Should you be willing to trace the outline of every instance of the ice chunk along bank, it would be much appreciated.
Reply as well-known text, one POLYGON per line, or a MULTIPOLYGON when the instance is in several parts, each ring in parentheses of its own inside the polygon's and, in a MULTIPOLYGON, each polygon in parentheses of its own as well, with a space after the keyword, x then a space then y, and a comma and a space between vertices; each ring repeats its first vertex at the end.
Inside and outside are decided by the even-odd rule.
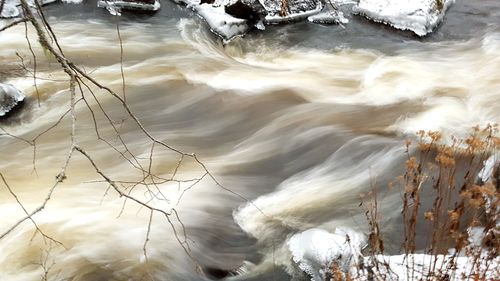
POLYGON ((360 0, 358 4, 353 7, 353 12, 374 21, 386 24, 398 29, 411 31, 419 36, 424 36, 430 33, 440 24, 444 17, 445 13, 448 8, 455 0, 360 0))

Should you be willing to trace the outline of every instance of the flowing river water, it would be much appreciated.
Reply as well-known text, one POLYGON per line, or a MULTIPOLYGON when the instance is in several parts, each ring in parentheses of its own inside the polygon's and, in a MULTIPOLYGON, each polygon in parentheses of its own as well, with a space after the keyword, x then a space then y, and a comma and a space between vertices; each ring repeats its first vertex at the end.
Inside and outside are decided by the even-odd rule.
MULTIPOLYGON (((345 27, 315 25, 305 22, 283 26, 269 26, 265 32, 255 32, 224 45, 187 9, 166 1, 162 2, 162 10, 153 16, 125 14, 122 18, 111 17, 91 1, 78 5, 57 4, 46 7, 47 16, 67 56, 100 82, 123 95, 119 43, 116 25, 119 20, 123 49, 123 69, 127 104, 152 136, 187 153, 195 153, 224 188, 206 176, 190 188, 192 182, 165 182, 157 185, 164 198, 150 202, 159 208, 176 208, 179 218, 171 217, 178 236, 183 239, 185 229, 191 257, 186 254, 164 216, 155 213, 148 232, 149 211, 129 201, 125 204, 82 155, 75 153, 70 162, 65 179, 55 190, 44 209, 33 217, 39 228, 62 245, 36 235, 33 223, 27 220, 0 240, 0 280, 125 280, 202 280, 224 276, 225 271, 250 263, 247 273, 235 278, 243 280, 291 280, 285 269, 292 262, 283 242, 293 233, 313 227, 333 230, 340 225, 364 231, 366 227, 358 195, 370 189, 374 181, 383 185, 403 173, 405 139, 419 130, 441 130, 446 135, 466 135, 474 125, 500 122, 500 2, 495 0, 458 0, 437 32, 424 39, 355 17, 345 27)), ((39 104, 31 73, 19 69, 20 55, 31 70, 33 59, 27 46, 23 24, 0 33, 1 82, 12 83, 27 94, 25 106, 8 119, 0 120, 0 127, 10 134, 26 139, 32 139, 55 123, 69 108, 68 79, 56 62, 39 47, 33 30, 28 28, 37 61, 39 104)), ((56 128, 36 139, 36 148, 17 138, 0 135, 0 171, 29 212, 43 202, 64 162, 70 145, 71 118, 67 114, 56 128)), ((84 90, 94 112, 99 133, 107 142, 98 140, 91 112, 81 100, 76 107, 76 140, 93 158, 101 170, 112 179, 131 189, 127 181, 139 181, 142 175, 132 165, 132 159, 90 93, 84 90)), ((95 95, 130 151, 145 168, 150 164, 152 144, 116 99, 94 87, 95 95)), ((0 183, 0 232, 4 233, 25 214, 4 185, 0 183)), ((159 176, 170 179, 176 168, 180 155, 157 145, 153 149, 151 170, 159 176)), ((387 231, 397 237, 399 212, 398 193, 386 193, 381 209, 387 231)), ((191 157, 185 157, 176 175, 180 181, 203 177, 203 169, 191 157)), ((151 196, 142 185, 130 193, 145 201, 151 196)), ((394 237, 393 247, 400 246, 394 237)))

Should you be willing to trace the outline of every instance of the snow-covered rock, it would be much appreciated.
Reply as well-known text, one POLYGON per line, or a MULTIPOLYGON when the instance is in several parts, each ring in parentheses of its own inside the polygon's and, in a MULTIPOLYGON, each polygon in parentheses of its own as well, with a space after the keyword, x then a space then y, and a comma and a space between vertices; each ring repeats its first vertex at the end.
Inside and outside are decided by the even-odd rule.
POLYGON ((83 0, 62 0, 63 3, 72 4, 79 4, 83 2, 83 0))
POLYGON ((0 117, 4 116, 14 108, 21 102, 23 101, 25 97, 23 93, 10 84, 6 84, 0 83, 0 117))
POLYGON ((263 17, 265 11, 257 0, 208 0, 204 1, 196 0, 173 0, 179 3, 184 4, 191 9, 209 25, 211 31, 220 37, 225 40, 230 40, 238 36, 246 34, 254 23, 256 26, 259 21, 259 17, 263 17))
POLYGON ((420 36, 424 36, 433 31, 440 23, 443 19, 447 8, 456 0, 360 0, 358 5, 353 7, 353 12, 362 15, 374 21, 383 23, 394 27, 398 29, 411 31, 420 36))
POLYGON ((14 18, 20 16, 20 12, 16 5, 11 2, 6 2, 4 5, 3 9, 1 12, 0 17, 3 18, 14 18))
MULTIPOLYGON (((274 24, 285 23, 308 19, 312 22, 317 23, 347 23, 348 21, 340 10, 336 9, 330 10, 324 10, 323 0, 288 0, 286 8, 282 7, 282 0, 177 0, 173 0, 178 3, 182 3, 188 6, 207 22, 213 32, 226 40, 230 40, 234 37, 244 35, 253 27, 262 30, 266 29, 264 24, 274 24)), ((334 0, 330 3, 337 5, 351 4, 350 0, 334 0)))
POLYGON ((363 247, 366 243, 364 236, 347 228, 337 228, 333 234, 321 229, 310 229, 292 236, 287 242, 289 249, 292 254, 292 259, 301 270, 309 275, 312 281, 319 281, 326 280, 332 264, 336 263, 343 272, 347 273, 352 265, 357 264, 363 247))
MULTIPOLYGON (((160 2, 157 0, 133 0, 135 1, 129 0, 99 0, 97 3, 97 7, 106 8, 111 15, 121 16, 121 9, 128 10, 134 10, 149 11, 153 12, 159 10, 161 6, 160 2)), ((67 0, 72 1, 74 0, 67 0)))
POLYGON ((331 10, 333 11, 328 11, 319 13, 308 17, 308 21, 313 22, 311 23, 326 24, 344 24, 348 23, 348 19, 344 17, 344 16, 343 12, 336 10, 331 10))
POLYGON ((271 24, 301 20, 320 12, 322 8, 322 4, 321 0, 289 0, 285 15, 281 15, 282 5, 281 0, 228 0, 200 1, 194 0, 177 0, 185 4, 192 9, 201 17, 206 21, 212 31, 224 39, 229 40, 237 36, 244 35, 254 26, 261 30, 264 29, 264 23, 271 24))
POLYGON ((409 30, 420 36, 430 33, 443 20, 446 10, 455 0, 334 0, 330 1, 318 0, 289 0, 285 1, 279 0, 174 0, 190 7, 202 17, 209 25, 212 31, 227 40, 246 33, 254 26, 260 29, 264 29, 264 24, 274 24, 285 23, 307 19, 311 22, 323 24, 346 24, 348 20, 338 6, 358 4, 352 8, 354 13, 362 15, 372 20, 390 25, 398 29, 409 30), (327 9, 330 5, 333 9, 327 9))
POLYGON ((247 33, 250 27, 247 20, 234 17, 230 15, 225 12, 224 6, 215 6, 207 3, 199 5, 193 5, 192 9, 200 15, 207 23, 212 31, 224 39, 229 40, 237 36, 247 33))
POLYGON ((265 23, 272 24, 296 21, 302 20, 320 12, 323 8, 322 1, 318 0, 288 0, 288 7, 284 9, 286 10, 286 14, 282 14, 282 0, 260 0, 267 12, 267 15, 265 19, 265 23))
POLYGON ((224 3, 226 13, 234 17, 248 20, 250 24, 255 24, 263 20, 267 14, 266 10, 259 0, 226 0, 224 3))
MULTIPOLYGON (((20 0, 5 0, 5 1, 3 9, 0 14, 0 18, 13 18, 20 17, 22 9, 20 0)), ((55 2, 58 0, 37 0, 38 4, 42 6, 50 4, 55 2)), ((36 8, 37 6, 35 2, 35 0, 28 0, 27 2, 30 7, 32 8, 36 8)))
MULTIPOLYGON (((57 2, 57 0, 38 0, 38 3, 42 5, 43 6, 57 2)), ((29 3, 33 6, 35 6, 34 1, 35 0, 28 0, 28 4, 29 3)))

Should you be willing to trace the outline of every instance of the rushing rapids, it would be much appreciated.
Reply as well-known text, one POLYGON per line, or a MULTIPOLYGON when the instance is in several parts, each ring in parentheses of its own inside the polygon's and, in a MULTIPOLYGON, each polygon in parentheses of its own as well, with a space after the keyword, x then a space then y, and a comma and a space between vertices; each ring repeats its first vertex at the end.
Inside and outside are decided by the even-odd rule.
MULTIPOLYGON (((500 122, 500 4, 497 0, 458 1, 448 11, 447 20, 436 33, 423 40, 393 30, 378 27, 360 18, 350 18, 347 26, 326 27, 305 22, 286 26, 272 26, 264 33, 257 31, 224 45, 186 9, 169 2, 162 2, 162 10, 153 16, 124 14, 122 18, 111 18, 93 2, 77 6, 53 5, 46 8, 47 15, 66 55, 103 84, 122 94, 124 80, 127 103, 148 131, 157 138, 183 151, 196 154, 222 185, 233 193, 219 187, 207 176, 191 188, 167 182, 160 185, 166 200, 154 202, 160 208, 176 208, 188 239, 191 257, 184 252, 169 224, 162 216, 155 215, 148 232, 149 212, 129 202, 125 205, 80 154, 72 158, 64 181, 55 190, 43 211, 32 217, 40 229, 64 245, 42 239, 30 221, 26 221, 0 240, 0 280, 37 280, 46 275, 49 280, 208 280, 236 274, 234 269, 244 265, 233 278, 237 280, 291 280, 287 270, 293 260, 285 241, 296 233, 313 227, 333 231, 340 226, 363 232, 366 228, 358 194, 369 189, 373 179, 383 184, 402 174, 404 158, 404 139, 418 130, 441 130, 448 135, 464 136, 472 126, 500 122), (118 21, 123 45, 123 79, 121 75, 120 48, 116 25, 118 21), (148 231, 147 258, 143 250, 148 231)), ((24 108, 8 119, 0 120, 0 171, 28 211, 37 208, 45 198, 65 160, 69 143, 70 120, 67 116, 51 131, 36 140, 36 154, 32 145, 2 133, 32 139, 50 127, 68 110, 69 99, 67 77, 54 60, 37 45, 35 32, 29 27, 29 37, 38 58, 36 88, 31 73, 19 67, 21 55, 28 68, 33 67, 31 54, 27 46, 23 24, 0 33, 0 82, 14 85, 26 95, 24 108)), ((101 105, 90 99, 101 134, 118 147, 123 148, 99 106, 105 109, 128 147, 146 167, 149 162, 151 145, 117 100, 104 92, 93 89, 101 105)), ((119 153, 97 138, 91 113, 80 101, 76 109, 78 143, 89 151, 100 168, 115 181, 135 180, 141 177, 119 153)), ((4 233, 25 214, 4 184, 0 183, 0 233, 4 233)), ((169 150, 159 148, 155 149, 153 171, 160 176, 170 178, 179 158, 169 150)), ((386 228, 398 233, 397 193, 388 193, 381 209, 386 228)), ((187 161, 179 170, 180 179, 200 178, 203 173, 195 163, 187 161)), ((400 247, 399 237, 394 237, 388 249, 400 247)), ((147 198, 143 190, 136 190, 137 196, 147 198)), ((173 220, 177 229, 183 229, 178 221, 173 220)))

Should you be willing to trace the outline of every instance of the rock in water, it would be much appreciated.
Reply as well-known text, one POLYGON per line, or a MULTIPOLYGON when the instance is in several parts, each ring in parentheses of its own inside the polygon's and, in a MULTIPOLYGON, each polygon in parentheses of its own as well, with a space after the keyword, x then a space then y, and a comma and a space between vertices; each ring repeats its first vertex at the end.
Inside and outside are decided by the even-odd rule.
POLYGON ((97 7, 106 8, 110 14, 120 16, 122 9, 127 10, 136 10, 143 11, 154 12, 160 9, 161 5, 158 0, 98 0, 97 7))
POLYGON ((261 3, 257 0, 229 0, 224 4, 226 13, 234 17, 248 20, 249 24, 255 24, 263 20, 267 14, 266 10, 261 3))
MULTIPOLYGON (((20 17, 22 9, 20 0, 0 0, 0 1, 4 1, 4 4, 3 9, 0 13, 0 19, 20 17)), ((58 0, 36 0, 38 4, 42 6, 50 4, 55 2, 58 0)), ((32 8, 35 9, 37 6, 34 0, 27 0, 28 5, 32 8)), ((71 1, 79 1, 77 0, 68 0, 71 1)))
POLYGON ((314 15, 308 17, 308 21, 315 23, 322 24, 344 24, 348 23, 348 19, 344 17, 344 15, 341 11, 333 10, 332 11, 322 12, 318 14, 314 15))
POLYGON ((266 23, 272 24, 286 22, 302 20, 310 16, 318 13, 322 10, 323 6, 321 0, 284 0, 286 1, 278 0, 260 0, 267 12, 266 23), (286 7, 281 8, 284 1, 287 4, 286 7))
POLYGON ((398 29, 411 31, 420 36, 424 36, 433 31, 443 19, 447 8, 456 0, 360 0, 358 5, 353 7, 353 11, 358 14, 362 15, 374 21, 383 23, 394 27, 398 29))
POLYGON ((333 234, 321 229, 310 229, 300 233, 293 235, 287 243, 292 254, 293 260, 303 272, 307 273, 313 281, 331 280, 327 277, 330 273, 331 264, 335 263, 339 266, 340 270, 345 273, 349 272, 351 266, 357 264, 358 259, 361 255, 362 247, 366 244, 364 236, 347 228, 337 228, 333 234))
POLYGON ((20 14, 20 12, 16 6, 16 5, 10 2, 6 2, 3 7, 3 9, 0 14, 0 18, 14 18, 19 16, 20 14))
POLYGON ((3 117, 14 108, 21 102, 23 101, 25 97, 24 94, 13 86, 9 84, 4 84, 0 83, 0 117, 3 117))
POLYGON ((210 27, 211 31, 218 35, 225 40, 229 40, 237 36, 246 34, 250 28, 250 27, 246 19, 237 18, 230 15, 225 12, 225 8, 222 4, 220 6, 208 4, 203 4, 199 5, 192 5, 191 8, 201 17, 207 22, 210 27))
POLYGON ((254 26, 259 29, 264 29, 264 23, 270 24, 295 21, 305 19, 309 16, 319 13, 323 9, 322 0, 289 0, 285 1, 287 7, 282 9, 282 0, 173 0, 179 3, 183 3, 192 9, 202 18, 208 23, 212 32, 218 35, 225 40, 230 40, 235 37, 244 35, 254 26))
POLYGON ((83 2, 83 0, 62 0, 63 3, 72 4, 79 4, 83 2))

